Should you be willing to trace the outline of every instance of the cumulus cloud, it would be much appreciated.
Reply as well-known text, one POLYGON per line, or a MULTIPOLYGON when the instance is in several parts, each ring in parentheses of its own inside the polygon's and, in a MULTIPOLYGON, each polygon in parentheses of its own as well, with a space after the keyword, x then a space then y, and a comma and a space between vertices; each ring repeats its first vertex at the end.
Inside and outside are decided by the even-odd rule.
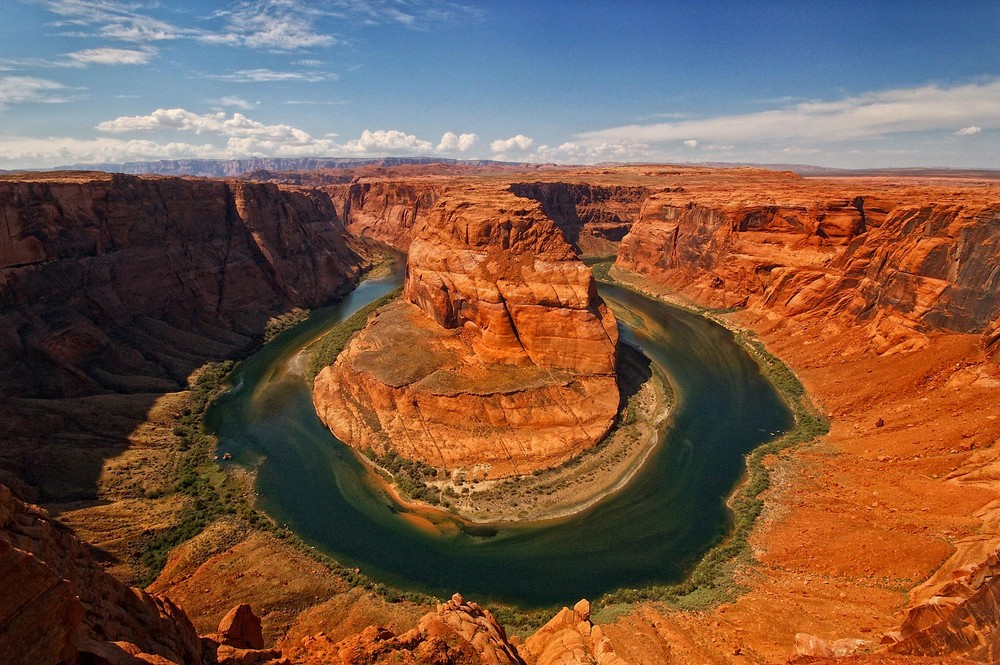
POLYGON ((238 112, 229 117, 225 112, 199 114, 180 108, 173 109, 158 109, 147 115, 141 116, 124 116, 98 124, 97 129, 102 132, 117 133, 163 130, 188 131, 197 134, 214 134, 232 137, 253 138, 285 143, 290 142, 300 145, 306 145, 314 141, 309 134, 300 129, 285 124, 269 125, 254 120, 238 112))
POLYGON ((65 56, 73 63, 81 65, 97 64, 102 65, 144 65, 157 53, 152 49, 126 49, 105 47, 89 49, 69 53, 65 56))
POLYGON ((971 126, 965 127, 954 132, 954 136, 970 136, 980 134, 983 129, 979 126, 971 126))
POLYGON ((539 146, 532 157, 536 160, 547 162, 584 164, 583 163, 626 161, 651 158, 653 154, 648 145, 643 143, 626 142, 616 143, 585 144, 577 142, 565 142, 557 146, 551 147, 547 145, 539 146))
POLYGON ((958 126, 1000 127, 1000 80, 988 82, 945 87, 935 85, 868 93, 833 101, 820 101, 800 103, 773 110, 702 119, 616 127, 582 134, 577 138, 592 142, 629 140, 656 143, 671 141, 704 140, 741 143, 764 141, 780 141, 811 140, 827 142, 892 135, 896 133, 948 129, 958 126))
POLYGON ((180 142, 159 143, 147 140, 126 140, 110 138, 82 139, 67 137, 31 138, 15 138, 0 138, 0 168, 46 167, 85 163, 118 163, 127 161, 186 158, 212 158, 221 156, 217 148, 209 144, 198 145, 180 142))
POLYGON ((490 145, 492 152, 497 153, 520 152, 525 152, 531 149, 535 141, 531 138, 521 134, 515 136, 507 139, 500 139, 492 141, 490 145))
POLYGON ((414 135, 395 130, 383 130, 371 131, 366 129, 358 139, 346 143, 340 146, 341 150, 352 153, 377 154, 406 152, 407 153, 429 153, 432 149, 432 144, 428 141, 419 139, 414 135))
POLYGON ((5 110, 15 105, 38 103, 63 103, 72 100, 66 93, 67 88, 63 84, 46 79, 22 76, 5 76, 0 78, 0 110, 5 110))
POLYGON ((698 140, 694 139, 688 139, 683 142, 686 147, 693 149, 698 147, 698 140))
POLYGON ((445 132, 442 136, 440 141, 436 149, 439 152, 466 152, 475 146, 478 141, 478 136, 473 133, 465 133, 458 135, 452 132, 445 132))

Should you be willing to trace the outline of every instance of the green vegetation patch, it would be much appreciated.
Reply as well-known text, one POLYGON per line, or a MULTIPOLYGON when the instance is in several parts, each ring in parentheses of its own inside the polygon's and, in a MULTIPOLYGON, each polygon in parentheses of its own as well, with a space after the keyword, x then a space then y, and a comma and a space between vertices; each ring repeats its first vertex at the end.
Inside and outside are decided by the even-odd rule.
POLYGON ((365 326, 370 315, 378 309, 390 303, 401 295, 403 289, 399 288, 385 295, 360 309, 346 320, 336 325, 312 347, 312 357, 307 377, 310 381, 325 367, 333 364, 352 336, 365 326))
POLYGON ((173 426, 173 433, 178 439, 179 458, 174 473, 172 491, 190 499, 177 515, 177 525, 165 531, 148 535, 140 561, 146 571, 141 586, 151 584, 163 569, 170 551, 180 544, 198 535, 217 517, 239 513, 241 491, 236 482, 213 462, 212 456, 216 440, 203 432, 202 423, 205 411, 213 398, 221 391, 224 380, 236 364, 232 361, 206 364, 198 371, 173 426))
POLYGON ((307 309, 295 307, 288 312, 271 318, 265 323, 264 340, 265 343, 271 341, 280 334, 307 320, 311 312, 307 309))

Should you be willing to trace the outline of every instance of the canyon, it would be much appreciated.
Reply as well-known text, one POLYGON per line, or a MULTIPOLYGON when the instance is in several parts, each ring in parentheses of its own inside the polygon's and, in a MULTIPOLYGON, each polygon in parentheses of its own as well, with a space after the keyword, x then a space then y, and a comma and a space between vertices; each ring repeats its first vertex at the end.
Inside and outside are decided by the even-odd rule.
MULTIPOLYGON (((304 662, 400 662, 657 663, 819 662, 846 654, 845 662, 995 662, 1000 418, 1000 183, 989 177, 806 177, 764 170, 661 166, 530 169, 499 172, 419 166, 338 174, 339 182, 312 183, 301 174, 271 174, 267 183, 77 173, 8 175, 0 178, 0 287, 2 482, 14 492, 0 491, 4 576, 22 593, 0 600, 0 640, 13 662, 70 662, 84 652, 112 661, 111 648, 151 662, 223 659, 220 623, 237 603, 250 603, 263 622, 259 653, 245 657, 304 662), (166 566, 147 592, 127 589, 140 577, 136 554, 151 533, 170 529, 189 499, 171 489, 178 444, 172 429, 189 374, 203 362, 247 351, 273 315, 332 302, 375 260, 376 249, 350 229, 410 250, 412 265, 403 301, 375 316, 344 357, 359 360, 382 317, 396 316, 409 335, 441 335, 461 363, 500 360, 520 370, 544 366, 607 380, 615 366, 599 333, 613 337, 575 253, 618 255, 610 276, 654 296, 698 308, 758 340, 790 366, 832 422, 829 435, 765 458, 772 477, 750 539, 752 560, 734 562, 733 591, 722 600, 690 612, 650 602, 566 609, 525 640, 508 637, 490 612, 459 596, 439 605, 392 599, 360 585, 237 515, 224 515, 172 550, 166 566), (499 318, 495 291, 524 308, 566 309, 574 331, 590 330, 567 348, 514 340, 499 318), (505 240, 514 249, 508 293, 472 258, 475 251, 499 256, 505 240), (547 301, 534 279, 550 283, 555 274, 568 293, 547 301), (509 235, 494 236, 496 210, 511 211, 509 235), (527 260, 538 248, 555 267, 538 272, 527 260), (26 643, 40 650, 27 660, 14 660, 26 643), (45 639, 26 638, 28 627, 45 626, 45 639), (24 502, 41 502, 55 518, 24 502)), ((555 463, 562 455, 545 452, 525 466, 555 463)))

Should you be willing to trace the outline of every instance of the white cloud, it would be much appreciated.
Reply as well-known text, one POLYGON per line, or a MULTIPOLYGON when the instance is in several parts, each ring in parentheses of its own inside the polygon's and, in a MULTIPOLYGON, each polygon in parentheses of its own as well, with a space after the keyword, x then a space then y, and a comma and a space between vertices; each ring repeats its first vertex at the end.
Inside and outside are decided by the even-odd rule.
POLYGON ((110 48, 96 48, 83 50, 66 54, 71 61, 83 65, 93 64, 108 65, 139 65, 146 64, 157 53, 152 49, 144 49, 140 50, 132 49, 110 48))
POLYGON ((237 108, 244 110, 251 110, 260 106, 260 101, 251 102, 242 98, 234 96, 224 96, 212 102, 221 106, 237 108))
POLYGON ((628 140, 655 143, 671 141, 702 140, 743 143, 766 141, 813 140, 827 142, 885 136, 897 133, 938 130, 960 126, 1000 127, 1000 80, 984 83, 968 84, 947 88, 935 85, 868 93, 839 100, 800 103, 773 110, 703 119, 616 127, 582 134, 578 137, 586 142, 620 141, 628 140))
POLYGON ((64 103, 72 100, 64 92, 68 89, 63 84, 46 79, 21 76, 5 76, 0 78, 0 111, 15 105, 38 103, 64 103))
POLYGON ((214 134, 231 137, 251 137, 261 140, 284 142, 291 142, 301 145, 313 142, 309 134, 299 129, 284 124, 266 125, 237 112, 230 117, 224 112, 200 114, 178 108, 173 109, 158 109, 145 116, 124 116, 111 120, 102 122, 96 127, 100 132, 119 133, 162 130, 188 131, 198 134, 214 134))
POLYGON ((60 18, 55 24, 56 27, 68 27, 76 29, 73 36, 98 36, 137 43, 177 39, 193 32, 136 11, 137 5, 107 0, 42 0, 38 3, 60 18), (81 27, 92 29, 80 32, 81 27))
POLYGON ((965 127, 954 132, 954 136, 970 136, 980 134, 983 129, 979 126, 974 125, 972 126, 965 127))
POLYGON ((199 145, 175 142, 161 143, 145 140, 125 140, 109 138, 83 139, 64 137, 32 138, 0 138, 0 168, 30 168, 60 166, 85 163, 119 163, 124 161, 187 158, 212 158, 221 156, 217 148, 209 144, 199 145))
POLYGON ((579 164, 601 162, 628 161, 651 158, 653 154, 648 145, 641 143, 628 142, 616 143, 605 143, 589 145, 576 142, 566 142, 553 148, 542 144, 529 159, 546 162, 567 163, 579 164))
POLYGON ((465 133, 458 135, 452 132, 445 132, 442 136, 440 141, 436 149, 439 152, 466 152, 475 146, 478 141, 478 136, 473 133, 465 133))
POLYGON ((341 150, 352 153, 380 154, 405 152, 410 153, 428 153, 432 151, 432 144, 428 141, 419 139, 415 136, 396 130, 384 130, 370 131, 366 129, 358 139, 349 142, 340 146, 341 150))
POLYGON ((684 145, 689 148, 693 149, 698 147, 698 140, 694 139, 690 139, 683 141, 684 145))
POLYGON ((311 83, 338 79, 337 74, 317 72, 276 71, 264 68, 240 70, 227 74, 206 74, 204 77, 242 83, 283 82, 306 82, 311 83))
POLYGON ((261 0, 263 1, 241 3, 234 11, 218 12, 215 16, 225 18, 226 26, 223 32, 206 34, 200 37, 200 42, 233 45, 265 50, 288 51, 330 46, 338 42, 334 37, 317 29, 316 23, 321 14, 311 4, 289 0, 261 0))
POLYGON ((447 0, 328 0, 324 2, 310 2, 306 0, 244 0, 228 3, 229 7, 201 19, 197 25, 180 25, 153 15, 158 13, 172 18, 178 15, 163 8, 170 4, 152 2, 144 3, 113 0, 32 0, 57 17, 50 25, 62 30, 61 35, 88 38, 100 37, 138 44, 146 44, 167 40, 192 40, 208 44, 284 52, 330 47, 347 42, 324 27, 332 21, 351 27, 392 23, 421 29, 431 24, 481 19, 483 11, 447 0))
POLYGON ((495 153, 522 152, 528 151, 534 144, 534 139, 521 134, 515 136, 507 139, 500 139, 492 141, 490 145, 491 150, 495 153))

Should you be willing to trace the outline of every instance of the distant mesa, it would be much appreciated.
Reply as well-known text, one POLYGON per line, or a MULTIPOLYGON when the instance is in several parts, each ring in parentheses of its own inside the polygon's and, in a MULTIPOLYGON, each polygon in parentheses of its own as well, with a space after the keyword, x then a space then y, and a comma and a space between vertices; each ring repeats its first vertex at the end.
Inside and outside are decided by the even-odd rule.
POLYGON ((314 400, 318 413, 338 438, 355 448, 381 455, 393 450, 403 457, 450 470, 474 468, 485 477, 499 477, 554 466, 593 446, 609 431, 619 405, 616 368, 617 323, 599 296, 592 275, 537 202, 496 187, 448 191, 429 214, 410 246, 403 298, 372 317, 366 328, 350 342, 335 364, 322 370, 315 381, 314 400))

